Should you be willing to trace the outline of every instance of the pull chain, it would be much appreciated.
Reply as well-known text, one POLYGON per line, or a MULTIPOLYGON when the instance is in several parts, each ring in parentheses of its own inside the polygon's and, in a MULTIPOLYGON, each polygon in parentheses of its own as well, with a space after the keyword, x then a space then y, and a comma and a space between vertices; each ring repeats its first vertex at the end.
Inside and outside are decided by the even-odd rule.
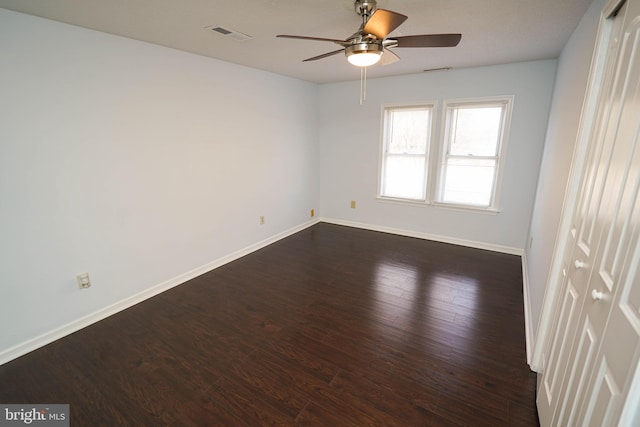
POLYGON ((367 67, 361 67, 360 90, 360 105, 364 105, 363 104, 366 98, 366 71, 367 67))

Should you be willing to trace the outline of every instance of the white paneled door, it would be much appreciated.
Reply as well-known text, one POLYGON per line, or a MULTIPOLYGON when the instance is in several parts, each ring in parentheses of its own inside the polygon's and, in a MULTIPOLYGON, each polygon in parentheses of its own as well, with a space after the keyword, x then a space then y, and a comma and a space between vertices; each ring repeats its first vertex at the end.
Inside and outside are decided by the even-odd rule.
POLYGON ((606 10, 612 12, 600 34, 609 40, 596 121, 591 132, 589 155, 569 238, 571 243, 564 257, 564 282, 556 313, 555 328, 545 353, 545 366, 539 390, 537 403, 542 426, 640 426, 640 272, 640 26, 640 0, 622 1, 608 3, 606 10))

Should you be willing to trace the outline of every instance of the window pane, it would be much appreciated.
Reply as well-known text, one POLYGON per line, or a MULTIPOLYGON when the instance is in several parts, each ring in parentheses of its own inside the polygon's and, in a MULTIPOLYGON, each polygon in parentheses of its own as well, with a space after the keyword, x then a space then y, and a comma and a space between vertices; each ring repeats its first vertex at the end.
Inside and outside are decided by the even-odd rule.
POLYGON ((425 156, 397 156, 389 155, 386 159, 382 192, 382 196, 423 200, 425 197, 424 191, 425 187, 425 156))
POLYGON ((493 188, 493 184, 496 165, 495 160, 475 159, 448 159, 446 166, 446 170, 444 180, 444 186, 442 198, 442 202, 461 204, 467 204, 481 206, 489 206, 491 202, 491 195, 493 188))
POLYGON ((457 155, 495 156, 498 148, 498 144, 500 133, 500 127, 503 107, 499 106, 492 107, 456 107, 451 109, 451 130, 449 154, 457 155))
POLYGON ((390 123, 387 124, 390 130, 390 138, 387 148, 387 153, 400 154, 404 153, 413 154, 426 154, 429 131, 430 111, 426 109, 415 110, 411 109, 390 110, 390 123))
POLYGON ((426 200, 427 163, 432 115, 432 105, 411 107, 386 108, 384 115, 384 132, 382 168, 380 191, 381 196, 415 200, 426 200))

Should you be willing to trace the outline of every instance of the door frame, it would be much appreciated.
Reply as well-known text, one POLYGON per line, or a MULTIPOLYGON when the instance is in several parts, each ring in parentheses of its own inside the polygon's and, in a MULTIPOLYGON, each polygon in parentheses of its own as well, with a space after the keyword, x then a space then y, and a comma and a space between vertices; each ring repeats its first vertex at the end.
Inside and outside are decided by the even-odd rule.
POLYGON ((538 331, 530 362, 530 367, 533 371, 540 372, 544 369, 544 355, 553 332, 553 321, 559 297, 561 293, 564 274, 563 269, 564 256, 570 240, 569 236, 573 216, 577 207, 578 195, 586 165, 590 139, 592 134, 600 96, 604 72, 606 66, 609 40, 613 24, 610 18, 614 17, 626 0, 608 0, 600 14, 595 47, 592 57, 586 93, 582 107, 578 129, 561 216, 560 224, 557 231, 551 265, 547 281, 538 327, 538 331))

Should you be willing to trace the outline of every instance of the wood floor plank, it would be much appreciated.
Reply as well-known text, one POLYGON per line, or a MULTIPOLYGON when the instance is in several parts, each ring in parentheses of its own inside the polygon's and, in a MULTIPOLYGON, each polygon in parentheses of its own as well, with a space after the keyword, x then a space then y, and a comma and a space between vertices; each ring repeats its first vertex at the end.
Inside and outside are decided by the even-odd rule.
POLYGON ((535 408, 536 375, 526 366, 521 260, 516 256, 329 224, 320 223, 201 276, 0 367, 0 403, 70 403, 72 425, 106 425, 257 426, 261 425, 322 426, 539 426, 535 408))
POLYGON ((286 366, 279 362, 277 357, 268 352, 258 350, 246 360, 233 364, 227 376, 243 383, 255 390, 255 394, 259 396, 273 407, 294 419, 309 402, 309 398, 305 390, 307 383, 312 382, 311 387, 325 383, 301 372, 290 365, 286 366))

